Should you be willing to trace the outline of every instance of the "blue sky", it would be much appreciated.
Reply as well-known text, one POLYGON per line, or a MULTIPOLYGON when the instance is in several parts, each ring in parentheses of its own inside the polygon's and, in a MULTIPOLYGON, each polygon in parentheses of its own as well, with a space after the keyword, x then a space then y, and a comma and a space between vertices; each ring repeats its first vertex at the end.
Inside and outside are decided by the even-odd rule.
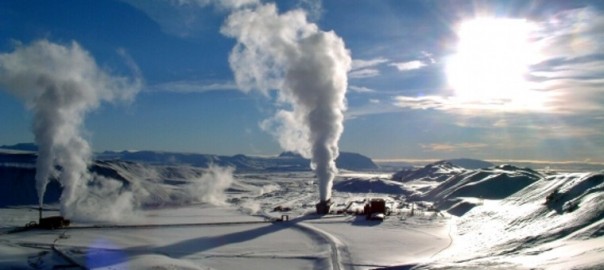
MULTIPOLYGON (((346 118, 340 144, 340 150, 358 152, 378 159, 437 159, 463 157, 497 160, 536 160, 604 162, 604 94, 604 5, 596 1, 389 1, 300 0, 276 2, 280 12, 301 8, 307 11, 309 19, 325 31, 333 31, 344 40, 353 60, 348 82, 346 118), (517 34, 526 32, 527 41, 519 45, 512 42, 517 34), (508 84, 519 78, 519 84, 508 84)), ((85 134, 96 151, 132 149, 158 150, 226 154, 271 155, 281 151, 276 139, 259 124, 276 113, 275 95, 238 91, 227 58, 236 41, 221 34, 219 30, 230 12, 228 8, 209 0, 117 1, 8 1, 0 1, 0 53, 10 53, 19 44, 27 44, 42 39, 61 44, 76 42, 94 58, 99 66, 111 74, 134 76, 129 62, 136 63, 145 85, 131 103, 106 104, 86 115, 85 134)), ((5 91, 0 91, 0 145, 34 141, 31 131, 32 116, 22 102, 5 91)))

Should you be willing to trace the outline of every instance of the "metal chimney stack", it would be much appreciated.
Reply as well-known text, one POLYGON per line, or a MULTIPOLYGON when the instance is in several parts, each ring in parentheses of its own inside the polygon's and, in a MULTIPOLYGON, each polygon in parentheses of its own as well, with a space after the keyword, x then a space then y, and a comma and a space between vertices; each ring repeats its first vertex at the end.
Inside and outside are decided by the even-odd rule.
POLYGON ((316 204, 316 208, 317 214, 321 215, 325 215, 329 214, 331 208, 333 204, 333 203, 330 198, 327 200, 322 200, 318 203, 316 204))

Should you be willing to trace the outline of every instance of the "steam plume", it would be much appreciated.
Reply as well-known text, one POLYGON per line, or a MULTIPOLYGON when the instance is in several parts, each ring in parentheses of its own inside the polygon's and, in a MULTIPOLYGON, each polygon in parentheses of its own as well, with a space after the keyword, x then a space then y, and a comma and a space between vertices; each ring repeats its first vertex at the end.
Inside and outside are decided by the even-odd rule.
POLYGON ((234 167, 221 167, 214 165, 210 165, 204 174, 199 178, 194 180, 186 189, 190 198, 194 201, 202 202, 214 205, 226 205, 226 196, 225 191, 234 182, 233 175, 234 167))
POLYGON ((36 168, 36 185, 40 205, 42 205, 47 183, 51 178, 58 178, 64 189, 61 198, 62 211, 64 212, 73 207, 79 193, 86 189, 86 183, 92 178, 87 168, 91 161, 91 148, 81 134, 81 127, 86 113, 98 107, 101 101, 126 100, 132 99, 141 87, 140 79, 111 76, 97 66, 93 58, 75 42, 65 46, 42 40, 26 46, 18 46, 13 52, 0 54, 0 86, 24 101, 33 114, 33 130, 39 150, 36 168))
POLYGON ((221 31, 224 35, 238 39, 231 53, 229 61, 239 87, 246 92, 256 88, 264 93, 277 88, 279 101, 292 109, 281 109, 273 118, 266 121, 262 126, 276 128, 281 146, 286 150, 296 151, 310 158, 319 181, 321 201, 331 198, 332 181, 337 171, 335 160, 339 153, 338 142, 343 130, 343 113, 346 108, 345 92, 347 87, 347 72, 350 68, 351 60, 343 41, 333 31, 327 32, 320 31, 316 25, 307 21, 303 10, 294 10, 279 15, 274 4, 258 5, 253 9, 240 9, 231 14, 223 26, 221 31))

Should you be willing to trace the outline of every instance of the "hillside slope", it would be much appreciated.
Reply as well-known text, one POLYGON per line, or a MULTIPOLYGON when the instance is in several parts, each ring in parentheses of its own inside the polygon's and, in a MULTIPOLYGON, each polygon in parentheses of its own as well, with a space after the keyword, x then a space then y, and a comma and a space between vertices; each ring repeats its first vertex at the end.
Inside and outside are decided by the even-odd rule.
POLYGON ((436 262, 416 268, 418 269, 469 269, 492 268, 523 269, 604 269, 604 257, 601 252, 604 248, 604 175, 600 173, 571 173, 542 178, 516 193, 502 200, 488 201, 464 215, 457 221, 457 233, 452 247, 441 255, 436 262))

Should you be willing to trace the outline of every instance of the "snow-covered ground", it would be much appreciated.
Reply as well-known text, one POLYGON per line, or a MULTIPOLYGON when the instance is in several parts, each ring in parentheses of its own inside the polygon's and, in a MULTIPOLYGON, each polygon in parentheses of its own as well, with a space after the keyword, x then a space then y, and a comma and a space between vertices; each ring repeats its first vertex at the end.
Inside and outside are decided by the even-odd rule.
MULTIPOLYGON (((148 204, 115 220, 103 222, 74 222, 66 229, 11 232, 15 228, 37 219, 38 213, 35 206, 7 207, 0 209, 0 269, 51 269, 55 267, 97 269, 370 269, 386 267, 401 269, 601 269, 604 265, 604 175, 597 173, 565 173, 547 175, 527 169, 510 166, 499 166, 487 169, 469 170, 445 164, 433 164, 415 171, 402 173, 404 180, 392 180, 391 174, 343 171, 334 182, 332 214, 321 216, 315 214, 315 205, 318 201, 317 188, 313 173, 305 172, 235 174, 225 195, 223 204, 176 200, 161 204, 148 204), (391 213, 384 221, 368 220, 362 215, 356 215, 370 198, 384 198, 391 213), (289 220, 277 221, 286 215, 289 220)), ((161 196, 153 196, 167 200, 191 187, 186 179, 176 179, 179 174, 163 180, 149 176, 137 178, 130 167, 117 170, 124 178, 140 179, 129 185, 161 196)), ((59 205, 46 205, 45 217, 59 214, 59 205)))

